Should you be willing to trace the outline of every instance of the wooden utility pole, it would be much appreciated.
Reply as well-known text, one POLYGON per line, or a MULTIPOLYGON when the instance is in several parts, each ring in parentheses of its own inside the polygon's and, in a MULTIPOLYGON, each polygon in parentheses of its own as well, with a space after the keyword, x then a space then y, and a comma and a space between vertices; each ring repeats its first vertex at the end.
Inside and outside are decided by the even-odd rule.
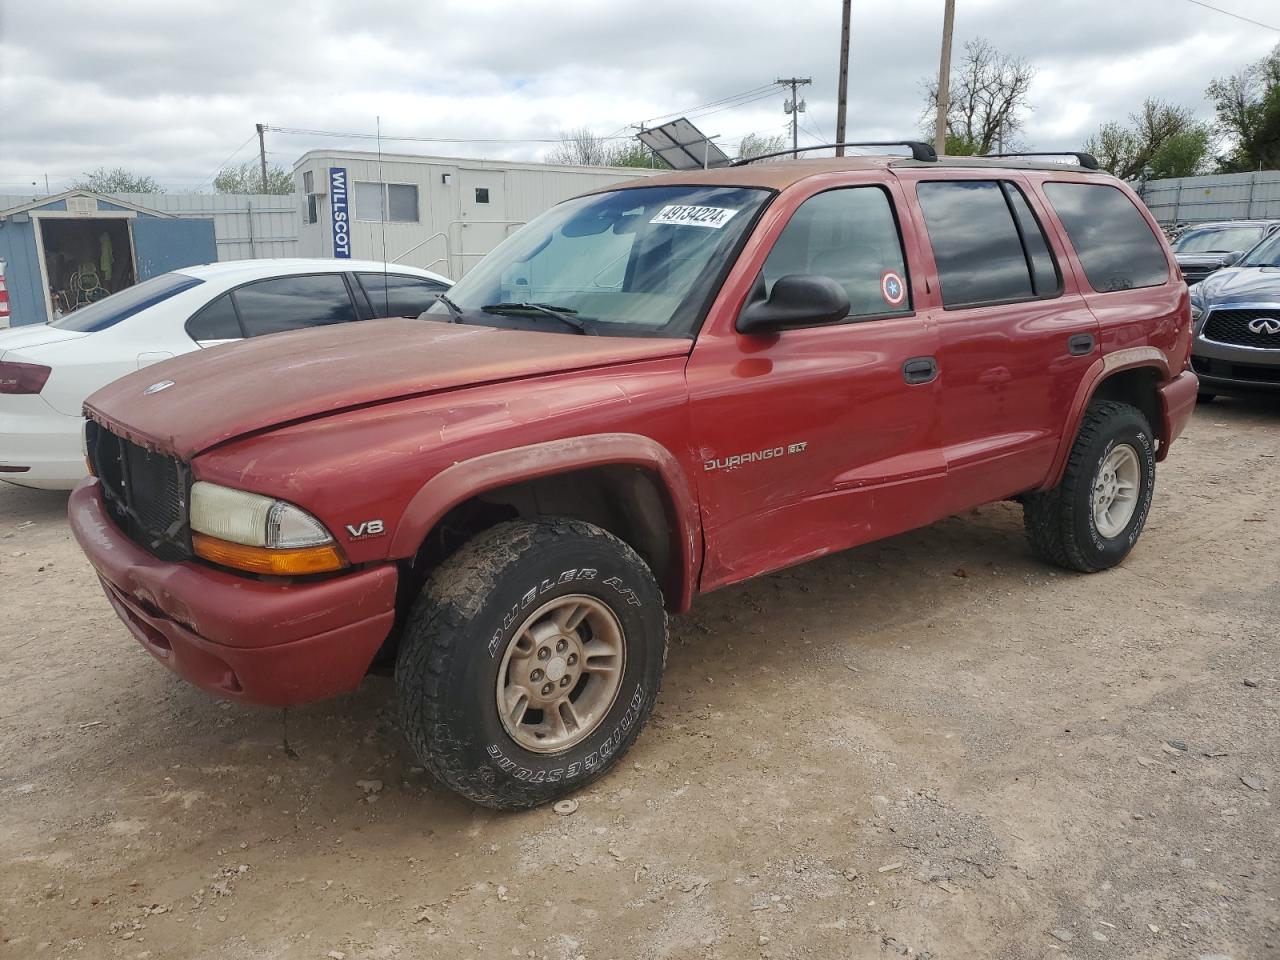
POLYGON ((267 165, 265 145, 265 135, 266 125, 259 122, 256 126, 260 148, 261 193, 268 194, 268 180, 267 165))
POLYGON ((798 87, 811 84, 812 78, 803 78, 794 77, 775 80, 776 85, 791 86, 791 100, 784 105, 785 110, 791 117, 791 123, 793 147, 793 159, 798 158, 798 131, 799 113, 804 111, 805 105, 798 95, 798 87))
POLYGON ((845 153, 843 145, 846 135, 847 94, 851 9, 851 0, 843 0, 842 24, 837 105, 836 138, 836 156, 843 157, 845 153))
POLYGON ((935 150, 938 156, 945 156, 946 148, 947 118, 949 111, 949 85, 951 65, 951 54, 955 7, 955 0, 945 0, 945 6, 939 77, 937 93, 937 113, 935 129, 935 150))

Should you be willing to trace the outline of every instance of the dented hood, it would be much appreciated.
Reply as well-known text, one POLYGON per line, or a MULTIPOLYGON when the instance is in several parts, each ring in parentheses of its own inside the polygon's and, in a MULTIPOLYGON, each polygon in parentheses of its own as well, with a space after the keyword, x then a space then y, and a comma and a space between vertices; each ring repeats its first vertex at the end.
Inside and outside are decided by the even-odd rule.
POLYGON ((303 330, 199 351, 130 374, 91 395, 85 404, 86 414, 137 443, 185 459, 228 440, 268 428, 381 402, 468 386, 579 369, 687 354, 693 345, 688 339, 619 338, 514 330, 407 319, 389 319, 303 330))

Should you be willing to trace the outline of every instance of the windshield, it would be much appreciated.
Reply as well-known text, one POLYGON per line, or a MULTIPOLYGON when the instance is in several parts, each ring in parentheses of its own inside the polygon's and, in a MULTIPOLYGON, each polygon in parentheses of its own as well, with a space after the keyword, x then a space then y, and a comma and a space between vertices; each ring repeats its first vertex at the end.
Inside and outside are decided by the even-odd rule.
POLYGON ((1250 267, 1280 267, 1280 231, 1276 231, 1266 240, 1259 244, 1242 258, 1238 265, 1250 267))
POLYGON ((179 273, 167 273, 127 288, 49 322, 49 326, 60 329, 81 332, 95 332, 108 328, 133 315, 203 282, 197 278, 179 273))
POLYGON ((1193 254, 1216 252, 1230 252, 1246 250, 1255 244, 1263 234, 1263 229, 1258 226, 1224 226, 1190 230, 1182 235, 1174 245, 1175 253, 1193 254))
POLYGON ((700 186, 654 186, 589 195, 561 203, 528 224, 498 246, 447 293, 460 312, 456 316, 449 305, 437 302, 424 314, 432 319, 619 336, 688 336, 693 333, 733 251, 770 194, 765 190, 700 186))

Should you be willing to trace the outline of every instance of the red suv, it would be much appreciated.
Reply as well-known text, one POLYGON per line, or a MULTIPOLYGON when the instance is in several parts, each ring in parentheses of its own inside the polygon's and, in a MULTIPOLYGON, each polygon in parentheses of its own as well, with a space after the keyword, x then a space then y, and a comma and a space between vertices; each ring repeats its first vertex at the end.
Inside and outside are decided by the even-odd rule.
POLYGON ((667 613, 686 611, 696 595, 1006 498, 1022 502, 1033 552, 1066 569, 1094 572, 1121 562, 1143 531, 1156 470, 1193 411, 1198 381, 1187 369, 1190 323, 1187 288, 1154 221, 1126 185, 1082 162, 934 158, 928 146, 909 144, 914 156, 803 160, 670 173, 561 202, 494 250, 422 317, 288 333, 179 358, 128 376, 89 398, 86 444, 94 474, 70 498, 71 524, 118 614, 148 651, 181 676, 219 696, 268 705, 300 704, 354 689, 369 671, 394 670, 404 732, 423 761, 443 782, 483 805, 524 808, 556 798, 602 775, 633 742, 654 706, 666 657, 667 613))

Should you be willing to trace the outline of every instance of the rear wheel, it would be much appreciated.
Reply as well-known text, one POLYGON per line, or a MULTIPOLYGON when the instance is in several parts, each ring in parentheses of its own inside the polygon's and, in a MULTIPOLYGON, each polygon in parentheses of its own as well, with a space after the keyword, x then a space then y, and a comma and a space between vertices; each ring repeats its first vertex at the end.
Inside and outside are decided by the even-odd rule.
POLYGON ((1151 428, 1143 414, 1134 406, 1114 401, 1099 401, 1087 409, 1061 481, 1053 490, 1028 496, 1024 501, 1024 524, 1031 547, 1038 556, 1058 566, 1083 572, 1095 572, 1119 564, 1131 551, 1144 526, 1153 495, 1155 475, 1155 447, 1151 428))
POLYGON ((665 662, 667 630, 661 594, 648 567, 627 545, 600 528, 578 521, 551 518, 503 523, 477 536, 439 567, 424 588, 406 626, 395 674, 404 730, 418 757, 443 783, 477 803, 498 808, 530 807, 554 800, 598 778, 624 754, 653 710, 665 662))

